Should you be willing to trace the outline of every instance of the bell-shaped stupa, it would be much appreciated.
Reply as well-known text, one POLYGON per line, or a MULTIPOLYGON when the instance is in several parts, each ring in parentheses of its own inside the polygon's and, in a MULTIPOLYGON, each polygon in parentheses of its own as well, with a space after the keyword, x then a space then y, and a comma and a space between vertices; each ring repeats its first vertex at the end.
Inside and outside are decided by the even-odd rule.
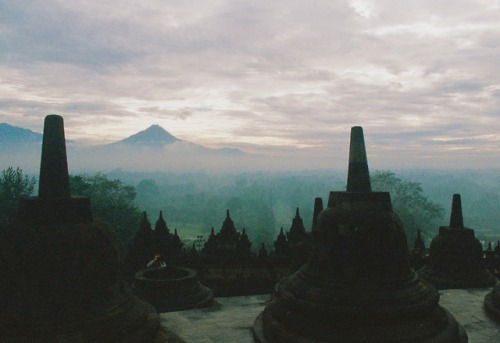
POLYGON ((439 295, 435 288, 421 280, 408 264, 408 248, 401 221, 393 211, 389 193, 371 191, 362 127, 353 127, 351 133, 347 192, 331 192, 327 207, 319 215, 314 237, 313 252, 309 261, 295 273, 283 279, 277 284, 271 301, 254 322, 254 339, 258 342, 446 342, 452 343, 467 342, 467 335, 451 314, 439 305, 439 295))
POLYGON ((491 287, 495 285, 496 279, 492 274, 488 272, 483 264, 483 251, 481 243, 475 237, 474 230, 464 227, 462 211, 461 198, 459 194, 453 194, 450 222, 449 227, 443 226, 439 228, 439 234, 431 241, 429 261, 417 272, 423 279, 432 284, 439 289, 464 288, 474 288, 491 287))
POLYGON ((151 305, 136 298, 127 291, 118 276, 118 256, 113 233, 108 226, 93 221, 89 199, 70 195, 69 180, 63 122, 63 118, 57 115, 50 115, 45 118, 38 196, 25 199, 21 203, 17 217, 10 221, 0 242, 0 302, 2 306, 0 313, 0 342, 163 342, 162 331, 156 311, 151 305))

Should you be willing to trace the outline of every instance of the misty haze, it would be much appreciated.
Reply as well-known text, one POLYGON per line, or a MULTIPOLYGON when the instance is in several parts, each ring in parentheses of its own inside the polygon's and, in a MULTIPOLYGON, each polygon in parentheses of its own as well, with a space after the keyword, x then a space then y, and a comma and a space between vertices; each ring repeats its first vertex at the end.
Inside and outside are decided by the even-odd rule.
MULTIPOLYGON (((250 238, 255 240, 254 249, 264 243, 270 246, 281 227, 287 227, 296 208, 300 207, 305 223, 311 223, 314 197, 321 197, 326 203, 330 190, 345 190, 345 171, 326 168, 330 161, 316 161, 318 157, 302 158, 253 154, 233 148, 209 148, 179 139, 158 125, 154 125, 121 140, 108 144, 91 146, 74 141, 67 141, 68 162, 73 174, 93 175, 100 173, 134 187, 137 193, 134 204, 140 210, 154 215, 162 210, 169 225, 178 229, 181 237, 189 242, 199 235, 207 237, 211 228, 219 226, 226 209, 230 209, 238 227, 245 227, 250 238)), ((468 227, 473 227, 486 248, 489 241, 496 242, 500 236, 500 213, 497 209, 500 205, 500 177, 497 169, 397 169, 391 171, 406 182, 416 182, 422 186, 423 195, 444 211, 430 223, 419 223, 428 244, 439 225, 445 223, 449 214, 450 194, 461 193, 464 199, 465 221, 468 227)), ((0 160, 3 169, 11 166, 20 167, 27 173, 37 177, 42 134, 4 123, 0 125, 0 134, 2 154, 0 160)), ((408 238, 410 247, 415 238, 415 232, 410 232, 408 238)), ((348 150, 344 145, 339 151, 348 150)))

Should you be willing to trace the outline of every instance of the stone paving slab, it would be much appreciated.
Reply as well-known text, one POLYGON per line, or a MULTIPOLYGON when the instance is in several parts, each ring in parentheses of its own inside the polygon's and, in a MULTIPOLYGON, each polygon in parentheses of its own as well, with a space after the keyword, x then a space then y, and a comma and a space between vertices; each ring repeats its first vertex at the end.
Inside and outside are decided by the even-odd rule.
POLYGON ((492 290, 490 288, 481 288, 477 289, 464 289, 440 290, 440 304, 451 312, 458 322, 462 324, 468 333, 469 339, 469 343, 491 343, 500 342, 500 323, 493 320, 488 316, 484 308, 483 303, 485 295, 492 290))
POLYGON ((185 342, 194 343, 229 342, 248 343, 254 342, 252 333, 253 321, 264 308, 270 295, 256 295, 253 296, 217 298, 217 304, 209 308, 165 313, 160 314, 161 323, 171 331, 181 337, 185 342))
MULTIPOLYGON (((269 295, 256 295, 253 296, 217 298, 217 304, 209 308, 165 313, 160 314, 161 323, 171 331, 188 343, 253 343, 252 329, 254 320, 263 309, 269 299, 269 295)), ((440 304, 451 312, 454 316, 465 328, 469 337, 469 343, 500 343, 500 324, 489 318, 484 309, 483 303, 484 297, 491 289, 486 287, 481 289, 464 289, 444 290, 440 291, 441 297, 440 304)))

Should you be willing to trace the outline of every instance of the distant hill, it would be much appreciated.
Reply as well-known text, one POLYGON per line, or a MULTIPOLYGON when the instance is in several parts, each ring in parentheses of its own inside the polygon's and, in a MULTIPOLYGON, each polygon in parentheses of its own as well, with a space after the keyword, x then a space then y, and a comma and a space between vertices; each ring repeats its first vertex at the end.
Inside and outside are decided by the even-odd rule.
POLYGON ((200 155, 224 155, 231 156, 244 155, 245 153, 236 148, 222 148, 216 149, 207 147, 179 139, 171 134, 159 125, 152 125, 144 130, 130 136, 122 140, 109 144, 106 146, 101 146, 101 150, 106 147, 117 148, 121 148, 126 147, 139 149, 144 152, 146 150, 151 149, 151 151, 160 149, 165 153, 183 154, 187 157, 194 154, 200 155))
POLYGON ((5 123, 0 123, 0 145, 16 145, 20 144, 41 143, 43 135, 40 133, 35 132, 31 130, 15 126, 5 123))
MULTIPOLYGON (((71 172, 83 170, 87 172, 113 170, 117 168, 134 171, 175 170, 211 170, 232 167, 244 168, 245 165, 255 165, 254 162, 244 162, 254 156, 235 148, 211 148, 179 139, 158 125, 151 126, 126 138, 110 144, 90 146, 67 140, 68 163, 71 172)), ((10 166, 18 166, 27 171, 36 172, 39 167, 41 144, 44 135, 29 130, 4 123, 0 125, 0 170, 10 166)))
POLYGON ((109 144, 112 145, 121 144, 132 145, 162 146, 164 145, 182 141, 177 138, 158 125, 152 125, 146 129, 117 142, 109 144))

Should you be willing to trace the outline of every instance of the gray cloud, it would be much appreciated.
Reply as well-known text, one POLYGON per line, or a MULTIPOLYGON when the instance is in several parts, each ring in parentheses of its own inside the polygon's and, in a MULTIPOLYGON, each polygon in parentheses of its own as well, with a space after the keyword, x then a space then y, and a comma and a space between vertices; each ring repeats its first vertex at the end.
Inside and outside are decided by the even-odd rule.
POLYGON ((145 3, 123 0, 119 5, 96 1, 19 1, 5 0, 0 2, 0 112, 2 121, 39 130, 45 113, 64 114, 68 133, 89 140, 109 141, 124 137, 155 122, 182 138, 217 146, 230 145, 270 154, 336 154, 333 149, 344 152, 349 129, 352 125, 363 125, 372 151, 379 148, 378 161, 392 162, 397 158, 384 158, 383 152, 406 159, 408 164, 435 163, 437 156, 455 166, 498 166, 500 121, 500 72, 497 66, 500 55, 500 15, 493 2, 485 1, 479 5, 470 1, 401 3, 397 1, 315 1, 308 3, 284 1, 220 1, 215 3, 200 1, 149 1, 145 3))

